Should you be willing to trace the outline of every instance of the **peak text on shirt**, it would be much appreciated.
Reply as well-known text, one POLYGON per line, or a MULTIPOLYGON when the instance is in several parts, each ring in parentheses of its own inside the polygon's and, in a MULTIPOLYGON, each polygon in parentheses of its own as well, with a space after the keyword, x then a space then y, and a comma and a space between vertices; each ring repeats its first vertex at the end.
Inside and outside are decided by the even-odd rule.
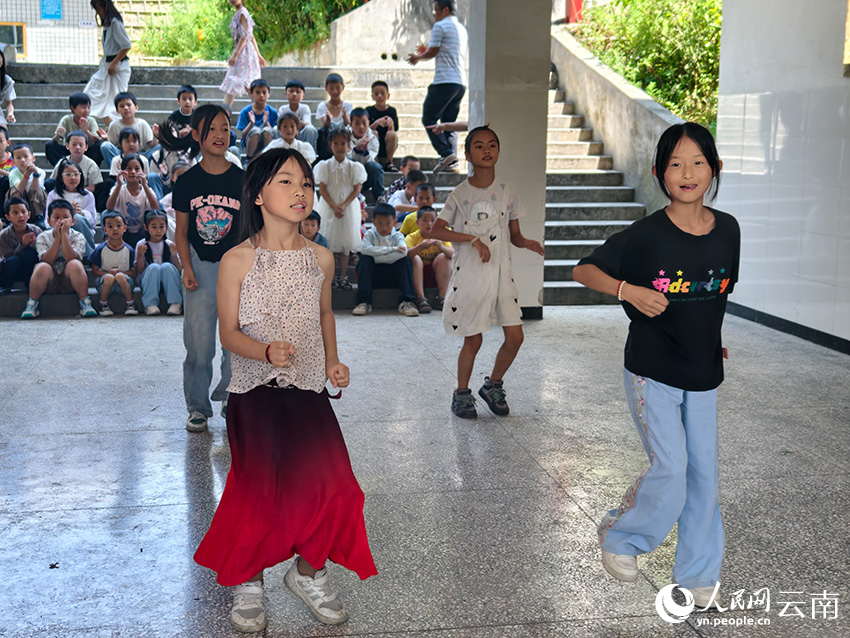
POLYGON ((239 200, 225 196, 212 194, 210 195, 193 198, 190 203, 192 208, 198 208, 203 205, 210 206, 220 206, 238 210, 242 206, 239 200))

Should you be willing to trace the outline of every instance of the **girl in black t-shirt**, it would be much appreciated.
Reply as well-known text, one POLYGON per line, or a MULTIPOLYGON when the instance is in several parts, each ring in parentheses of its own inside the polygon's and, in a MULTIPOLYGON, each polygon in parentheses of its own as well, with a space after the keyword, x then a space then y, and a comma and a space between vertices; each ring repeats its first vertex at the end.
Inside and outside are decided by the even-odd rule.
POLYGON ((573 279, 592 289, 617 296, 631 321, 625 352, 624 376, 627 399, 650 465, 627 491, 619 507, 606 512, 598 528, 604 568, 616 579, 633 582, 638 578, 636 555, 653 551, 678 522, 678 541, 673 576, 675 582, 688 589, 685 602, 707 607, 721 605, 718 592, 724 542, 718 487, 716 389, 723 377, 720 331, 727 298, 737 279, 741 232, 734 217, 703 205, 703 196, 715 197, 722 166, 713 138, 704 127, 690 122, 669 127, 658 142, 653 173, 670 204, 610 238, 576 266, 573 279))

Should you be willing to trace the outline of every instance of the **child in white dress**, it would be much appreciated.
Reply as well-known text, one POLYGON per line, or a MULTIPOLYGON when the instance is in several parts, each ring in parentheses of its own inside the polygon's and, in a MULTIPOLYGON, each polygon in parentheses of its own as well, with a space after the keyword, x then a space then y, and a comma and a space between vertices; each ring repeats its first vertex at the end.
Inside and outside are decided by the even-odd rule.
POLYGON ((320 200, 317 209, 321 217, 329 248, 338 262, 339 270, 333 281, 333 287, 344 289, 353 288, 347 277, 349 262, 349 253, 357 249, 361 244, 360 229, 361 214, 357 198, 367 177, 364 166, 347 158, 351 139, 350 132, 343 128, 332 129, 329 135, 329 142, 334 157, 318 163, 315 168, 315 178, 319 185, 320 200))
POLYGON ((526 238, 520 233, 519 218, 525 211, 513 186, 495 179, 495 166, 499 156, 499 139, 487 125, 471 130, 465 142, 466 159, 473 166, 474 174, 451 192, 428 238, 453 242, 455 252, 452 262, 452 274, 443 308, 443 323, 447 333, 465 337, 458 361, 458 386, 453 395, 452 412, 463 418, 476 418, 475 400, 468 386, 477 353, 482 343, 482 334, 496 324, 503 327, 505 340, 497 355, 491 374, 478 392, 495 415, 509 414, 502 378, 514 359, 523 341, 521 311, 511 265, 511 245, 531 250, 543 256, 544 250, 539 242, 526 238))

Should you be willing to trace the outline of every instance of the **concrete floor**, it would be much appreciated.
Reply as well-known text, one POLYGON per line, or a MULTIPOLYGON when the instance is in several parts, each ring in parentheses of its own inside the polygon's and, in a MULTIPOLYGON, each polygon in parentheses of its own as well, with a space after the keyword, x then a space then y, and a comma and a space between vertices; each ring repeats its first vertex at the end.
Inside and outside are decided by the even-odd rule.
MULTIPOLYGON (((727 537, 723 582, 726 593, 771 588, 771 610, 692 615, 684 624, 667 624, 655 612, 656 593, 670 581, 675 533, 652 554, 640 558, 641 578, 631 585, 613 581, 601 568, 594 526, 604 508, 614 506, 646 461, 623 399, 621 364, 626 322, 620 308, 551 307, 542 321, 526 323, 526 342, 506 382, 513 415, 500 419, 486 413, 473 423, 449 416, 458 341, 443 334, 437 314, 412 319, 385 312, 362 318, 338 315, 340 353, 351 369, 353 385, 335 405, 366 500, 365 516, 379 575, 363 583, 338 566, 331 566, 332 579, 351 613, 351 622, 336 628, 320 626, 281 583, 287 564, 267 571, 268 636, 418 636, 432 638, 553 638, 563 636, 849 636, 850 550, 847 533, 850 507, 850 357, 730 316, 724 334, 731 356, 720 395, 721 490, 727 537), (812 620, 812 596, 837 594, 838 619, 812 620), (771 626, 705 626, 698 622, 755 622, 769 618, 771 626), (788 601, 798 601, 803 618, 782 615, 788 601)), ((207 434, 187 434, 181 387, 181 318, 100 318, 0 322, 2 421, 0 440, 0 635, 11 637, 209 637, 234 635, 228 622, 231 592, 190 559, 215 510, 230 462, 223 420, 216 415, 207 434)), ((480 383, 499 343, 497 333, 487 334, 473 381, 480 383)))

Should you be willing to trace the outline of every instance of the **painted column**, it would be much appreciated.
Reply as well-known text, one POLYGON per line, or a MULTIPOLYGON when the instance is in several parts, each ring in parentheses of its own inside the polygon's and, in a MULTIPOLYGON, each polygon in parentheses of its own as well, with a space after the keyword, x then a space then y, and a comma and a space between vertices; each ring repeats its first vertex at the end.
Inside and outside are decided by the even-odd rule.
MULTIPOLYGON (((544 233, 546 174, 547 110, 548 77, 550 65, 550 25, 552 6, 551 0, 476 0, 470 3, 469 27, 469 110, 470 128, 486 123, 499 135, 501 150, 496 176, 512 184, 517 189, 527 213, 519 222, 524 236, 543 242, 544 233)), ((530 251, 513 247, 513 268, 524 318, 542 318, 543 258, 530 251)))

